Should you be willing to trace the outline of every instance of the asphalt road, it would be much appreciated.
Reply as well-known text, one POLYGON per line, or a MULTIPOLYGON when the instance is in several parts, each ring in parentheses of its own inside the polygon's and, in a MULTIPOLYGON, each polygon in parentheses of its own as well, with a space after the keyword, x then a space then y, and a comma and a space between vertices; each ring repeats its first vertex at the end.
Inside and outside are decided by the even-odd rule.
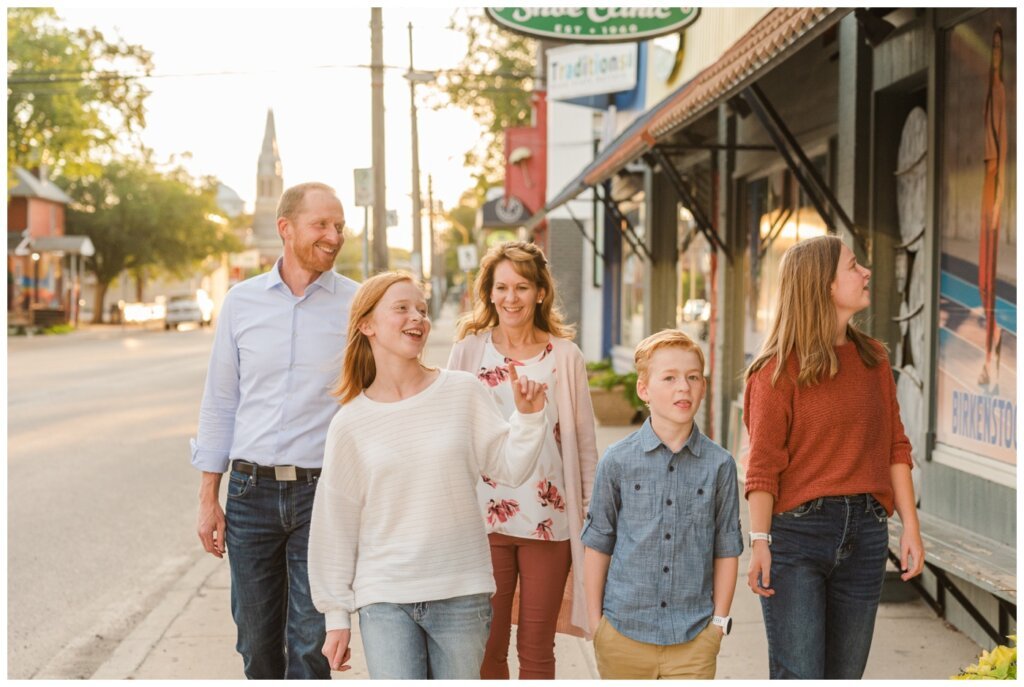
POLYGON ((188 438, 194 434, 212 336, 211 331, 110 330, 58 336, 8 339, 8 677, 89 677, 136 622, 157 602, 162 594, 202 553, 194 531, 198 475, 189 463, 188 438))

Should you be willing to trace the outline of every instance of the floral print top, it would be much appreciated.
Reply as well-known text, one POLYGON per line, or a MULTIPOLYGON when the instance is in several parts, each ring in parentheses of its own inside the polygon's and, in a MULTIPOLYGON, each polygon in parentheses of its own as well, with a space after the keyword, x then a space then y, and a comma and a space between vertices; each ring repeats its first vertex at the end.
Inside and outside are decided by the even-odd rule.
POLYGON ((506 357, 495 348, 488 333, 486 337, 485 349, 477 377, 489 390, 503 416, 509 419, 515 410, 511 386, 508 382, 510 365, 515 365, 519 375, 547 385, 545 412, 551 432, 546 439, 533 474, 524 484, 516 488, 498 484, 485 474, 477 487, 477 494, 488 533, 494 532, 510 536, 549 541, 562 541, 570 539, 566 510, 557 407, 555 400, 555 356, 550 341, 540 354, 528 360, 516 361, 506 357))

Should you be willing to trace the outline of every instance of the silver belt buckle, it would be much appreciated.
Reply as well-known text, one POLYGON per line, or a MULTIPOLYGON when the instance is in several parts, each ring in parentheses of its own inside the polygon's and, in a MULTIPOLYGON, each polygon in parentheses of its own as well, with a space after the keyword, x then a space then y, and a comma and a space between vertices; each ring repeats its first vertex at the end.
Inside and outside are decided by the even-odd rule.
POLYGON ((296 481, 297 478, 295 465, 285 465, 283 466, 274 466, 275 479, 279 481, 296 481))

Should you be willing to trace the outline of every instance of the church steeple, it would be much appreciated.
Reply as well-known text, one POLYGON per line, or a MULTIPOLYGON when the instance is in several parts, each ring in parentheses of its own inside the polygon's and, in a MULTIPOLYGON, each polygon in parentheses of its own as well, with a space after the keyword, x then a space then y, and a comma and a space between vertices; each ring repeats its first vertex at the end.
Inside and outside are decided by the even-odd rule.
POLYGON ((257 166, 257 193, 253 223, 253 236, 255 246, 269 258, 280 254, 281 244, 277 230, 276 213, 277 204, 283 191, 283 177, 281 160, 277 142, 273 110, 268 108, 264 138, 257 166))

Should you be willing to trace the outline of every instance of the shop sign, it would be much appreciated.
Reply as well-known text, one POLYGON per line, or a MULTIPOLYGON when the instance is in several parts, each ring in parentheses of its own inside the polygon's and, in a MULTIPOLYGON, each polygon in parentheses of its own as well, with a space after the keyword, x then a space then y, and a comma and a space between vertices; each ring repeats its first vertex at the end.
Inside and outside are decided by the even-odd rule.
POLYGON ((699 15, 699 8, 644 7, 578 7, 556 8, 532 7, 500 7, 485 9, 489 18, 504 28, 533 37, 583 42, 602 42, 606 43, 639 41, 678 31, 693 23, 699 15))
POLYGON ((547 50, 548 65, 547 74, 548 96, 553 99, 566 99, 632 90, 637 84, 638 47, 635 42, 609 45, 568 46, 547 50))

